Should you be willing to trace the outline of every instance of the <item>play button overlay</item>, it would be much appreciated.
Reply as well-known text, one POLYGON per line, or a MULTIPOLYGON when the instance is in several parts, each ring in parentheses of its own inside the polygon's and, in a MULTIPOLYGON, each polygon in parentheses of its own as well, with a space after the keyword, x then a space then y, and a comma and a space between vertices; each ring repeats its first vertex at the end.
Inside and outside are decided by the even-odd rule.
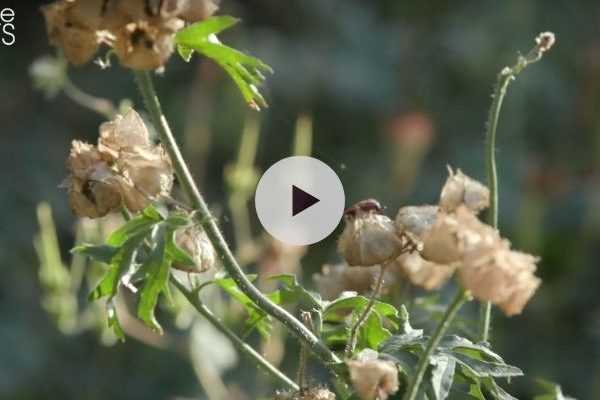
POLYGON ((344 212, 345 198, 344 192, 340 179, 330 167, 318 159, 304 156, 296 156, 283 159, 272 165, 263 175, 258 184, 255 196, 255 205, 258 217, 265 230, 275 238, 287 244, 294 245, 309 245, 322 240, 332 233, 339 223, 344 212))
POLYGON ((292 185, 292 217, 310 207, 320 201, 319 199, 315 197, 294 185, 292 185))

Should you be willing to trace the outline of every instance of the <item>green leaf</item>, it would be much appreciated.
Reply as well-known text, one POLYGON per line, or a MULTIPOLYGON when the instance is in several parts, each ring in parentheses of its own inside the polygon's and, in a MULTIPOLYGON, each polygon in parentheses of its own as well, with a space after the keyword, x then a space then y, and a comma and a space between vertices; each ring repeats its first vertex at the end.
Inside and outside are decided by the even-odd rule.
POLYGON ((296 276, 292 274, 278 274, 280 275, 275 275, 268 278, 270 280, 275 280, 282 283, 283 287, 280 291, 280 304, 300 303, 300 308, 307 310, 315 309, 322 310, 324 304, 319 295, 306 290, 297 280, 296 276))
POLYGON ((387 340, 392 335, 391 332, 384 327, 382 319, 378 312, 372 310, 367 320, 360 326, 357 347, 357 352, 365 348, 378 349, 380 344, 387 340))
MULTIPOLYGON (((147 269, 147 275, 142 289, 141 289, 137 312, 138 317, 148 326, 154 330, 162 333, 162 328, 155 318, 155 310, 160 294, 164 292, 167 286, 171 261, 166 251, 166 247, 165 228, 160 226, 155 245, 146 261, 147 269)), ((167 235, 172 233, 166 232, 167 235)))
POLYGON ((447 354, 459 363, 472 371, 477 377, 508 377, 523 376, 523 372, 519 368, 499 362, 488 362, 479 360, 457 352, 448 352, 447 354))
POLYGON ((433 400, 445 400, 448 396, 453 383, 456 363, 453 359, 445 356, 435 356, 430 359, 430 379, 431 391, 433 395, 433 400))
POLYGON ((117 316, 116 309, 113 297, 107 302, 106 307, 108 326, 112 329, 116 336, 120 341, 125 341, 125 335, 117 316))
POLYGON ((497 384, 492 378, 486 378, 481 380, 486 390, 492 395, 494 399, 499 400, 519 400, 512 396, 499 386, 497 384))
POLYGON ((175 236, 176 235, 172 234, 167 235, 166 251, 169 257, 174 264, 185 265, 195 265, 195 261, 193 259, 191 255, 177 245, 175 241, 175 236))
MULTIPOLYGON (((323 315, 323 320, 326 322, 342 322, 347 314, 356 310, 361 310, 365 308, 370 300, 363 296, 352 296, 350 297, 344 297, 337 299, 326 305, 323 315)), ((376 301, 373 308, 380 315, 387 318, 391 322, 395 329, 397 329, 400 322, 399 312, 393 305, 379 301, 376 301)))
POLYGON ((204 21, 192 24, 184 29, 177 32, 176 37, 176 42, 182 44, 190 46, 202 44, 200 43, 208 41, 209 36, 213 34, 217 34, 231 27, 239 22, 240 20, 230 16, 214 16, 204 20, 204 21))
POLYGON ((194 50, 193 49, 189 47, 184 45, 179 44, 178 43, 177 48, 178 53, 185 62, 190 62, 193 55, 194 50))
POLYGON ((124 225, 109 235, 106 241, 107 246, 119 247, 123 245, 130 237, 140 235, 146 235, 150 233, 157 221, 144 213, 133 218, 124 225))
POLYGON ((115 255, 116 255, 121 248, 113 246, 105 245, 99 245, 83 244, 73 248, 71 251, 73 253, 81 254, 101 263, 110 264, 115 255))
POLYGON ((89 301, 94 301, 106 296, 113 296, 117 294, 118 289, 122 276, 127 273, 135 262, 138 248, 146 236, 139 234, 132 237, 128 240, 120 247, 115 255, 111 259, 109 269, 88 297, 89 301))
POLYGON ((227 16, 211 17, 204 21, 193 24, 177 33, 175 38, 180 55, 188 62, 191 56, 190 48, 212 59, 224 69, 238 87, 246 102, 253 108, 258 110, 262 107, 267 107, 267 103, 257 87, 261 85, 265 79, 263 72, 273 72, 270 67, 258 59, 247 55, 223 44, 218 39, 216 34, 234 25, 239 20, 227 16))
POLYGON ((542 379, 536 379, 536 383, 539 388, 542 389, 543 393, 534 397, 533 400, 576 400, 575 398, 568 396, 564 395, 560 386, 560 385, 550 381, 542 379))

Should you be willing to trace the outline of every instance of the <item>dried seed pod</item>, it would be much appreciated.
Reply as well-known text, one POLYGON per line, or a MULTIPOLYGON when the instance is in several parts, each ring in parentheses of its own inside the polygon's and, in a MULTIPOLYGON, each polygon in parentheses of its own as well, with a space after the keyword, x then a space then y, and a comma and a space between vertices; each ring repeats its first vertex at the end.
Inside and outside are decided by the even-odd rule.
POLYGON ((404 249, 403 239, 397 235, 395 226, 392 220, 386 216, 381 214, 381 207, 376 200, 364 200, 345 211, 345 228, 338 241, 338 250, 350 266, 371 266, 387 262, 396 258, 404 249))
POLYGON ((489 206, 490 202, 490 196, 489 189, 477 181, 463 174, 460 169, 455 172, 449 167, 449 176, 441 191, 439 206, 443 211, 452 212, 456 210, 459 206, 464 204, 466 207, 475 213, 478 213, 489 206))
POLYGON ((114 33, 115 37, 113 48, 121 64, 131 69, 144 70, 154 70, 164 65, 170 57, 174 50, 174 32, 184 26, 181 20, 176 21, 169 21, 169 24, 150 24, 145 21, 133 22, 129 23, 114 33))
POLYGON ((420 206, 408 206, 400 208, 395 220, 396 226, 399 232, 407 232, 413 235, 414 237, 422 239, 425 232, 431 228, 437 217, 439 209, 438 206, 430 205, 424 205, 420 206))
POLYGON ((336 400, 336 395, 324 387, 317 386, 315 387, 305 388, 298 392, 279 392, 275 395, 274 400, 336 400))
POLYGON ((46 21, 47 33, 51 44, 62 49, 68 61, 75 65, 80 65, 89 61, 94 55, 98 48, 98 39, 95 29, 81 23, 69 15, 69 10, 73 7, 74 3, 64 0, 41 7, 41 9, 46 21))
POLYGON ((152 144, 150 140, 148 131, 142 119, 134 109, 131 109, 122 116, 118 114, 114 120, 106 122, 100 125, 100 137, 98 141, 98 149, 103 156, 109 161, 114 161, 119 158, 120 153, 124 151, 132 152, 139 148, 148 148, 152 144))
POLYGON ((188 271, 199 272, 204 272, 214 267, 217 259, 216 253, 212 244, 208 238, 204 230, 196 226, 192 226, 180 230, 176 232, 175 241, 178 246, 189 254, 194 262, 194 265, 174 265, 174 268, 188 271))
MULTIPOLYGON (((369 291, 375 282, 376 276, 378 272, 374 271, 373 268, 360 266, 350 267, 344 263, 331 265, 329 264, 324 265, 320 274, 313 275, 313 279, 318 290, 322 297, 327 300, 332 300, 338 297, 342 293, 346 291, 351 291, 359 293, 365 293, 369 291)), ((385 279, 385 284, 389 283, 389 279, 385 279)))
POLYGON ((421 287, 427 290, 433 290, 438 289, 446 283, 453 274, 456 268, 452 265, 438 264, 425 260, 417 252, 401 254, 396 261, 390 267, 390 271, 395 271, 401 276, 409 280, 413 285, 421 287))
POLYGON ((471 291, 474 297, 484 301, 490 301, 499 306, 507 316, 519 314, 532 296, 542 281, 534 275, 538 259, 531 255, 511 250, 504 246, 499 248, 489 248, 485 251, 473 251, 467 254, 458 272, 459 279, 463 287, 471 291))
POLYGON ((150 198, 154 198, 166 195, 170 192, 173 184, 173 168, 168 156, 162 147, 157 146, 156 148, 148 149, 139 148, 136 152, 131 152, 122 153, 122 157, 118 159, 116 165, 123 175, 130 179, 134 187, 143 194, 150 198))
POLYGON ((208 0, 187 0, 185 6, 183 6, 183 10, 179 16, 188 22, 195 22, 203 20, 213 15, 218 9, 218 1, 208 0))
POLYGON ((399 387, 397 367, 391 362, 377 359, 377 352, 367 349, 359 354, 356 360, 348 360, 346 363, 349 369, 351 382, 355 391, 362 400, 385 400, 398 391, 399 387))
POLYGON ((108 0, 77 0, 75 1, 69 1, 70 5, 66 11, 69 21, 76 25, 88 28, 90 30, 99 30, 103 22, 103 17, 105 10, 105 4, 108 0))

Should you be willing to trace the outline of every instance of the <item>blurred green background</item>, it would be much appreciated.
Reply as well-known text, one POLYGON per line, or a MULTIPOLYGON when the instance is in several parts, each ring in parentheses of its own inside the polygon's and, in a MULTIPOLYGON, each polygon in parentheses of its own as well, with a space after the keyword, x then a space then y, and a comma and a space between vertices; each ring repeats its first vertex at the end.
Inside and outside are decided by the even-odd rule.
MULTIPOLYGON (((219 13, 240 17, 244 23, 222 36, 224 40, 263 59, 275 69, 264 90, 271 107, 260 114, 261 127, 256 163, 259 170, 290 154, 298 114, 312 115, 314 133, 313 154, 336 169, 345 186, 348 203, 372 196, 385 203, 391 216, 403 204, 436 202, 449 164, 476 178, 484 179, 484 123, 496 74, 505 65, 514 62, 517 50, 528 51, 539 31, 552 30, 558 38, 556 47, 539 63, 528 68, 510 88, 499 126, 500 212, 501 228, 517 248, 542 256, 538 272, 544 282, 522 316, 508 319, 496 312, 492 334, 495 348, 507 361, 522 368, 528 377, 516 379, 510 390, 520 398, 531 398, 530 378, 541 377, 560 382, 565 392, 580 399, 600 399, 600 210, 600 4, 596 1, 473 1, 435 2, 311 0, 295 1, 264 0, 223 1, 219 13)), ((43 21, 34 1, 16 3, 16 45, 0 48, 0 123, 3 131, 0 152, 1 203, 0 224, 0 399, 136 399, 205 398, 190 365, 175 352, 155 350, 133 340, 111 347, 101 345, 95 332, 72 336, 62 335, 40 304, 39 265, 32 243, 37 227, 35 205, 45 199, 52 205, 65 261, 74 239, 74 218, 58 185, 66 174, 64 163, 71 139, 96 140, 100 117, 60 95, 50 101, 33 89, 27 68, 37 57, 54 53, 47 43, 43 21)), ((230 239, 232 234, 223 176, 225 165, 235 160, 247 110, 236 88, 213 63, 198 59, 187 65, 174 56, 157 85, 167 114, 211 206, 221 214, 222 226, 230 239)), ((141 105, 130 73, 116 65, 104 71, 92 64, 70 70, 71 79, 85 91, 117 101, 128 98, 141 105)), ((334 237, 310 248, 301 265, 306 283, 312 285, 310 277, 324 262, 335 260, 334 237)), ((251 371, 251 364, 243 360, 223 378, 251 391, 262 384, 251 371)), ((255 233, 260 231, 250 202, 255 233)))

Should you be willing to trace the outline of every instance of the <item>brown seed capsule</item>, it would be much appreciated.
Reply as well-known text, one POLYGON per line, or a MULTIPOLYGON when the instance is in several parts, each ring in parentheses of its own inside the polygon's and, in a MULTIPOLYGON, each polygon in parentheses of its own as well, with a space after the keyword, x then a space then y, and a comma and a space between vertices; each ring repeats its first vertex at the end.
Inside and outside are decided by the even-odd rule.
POLYGON ((452 212, 457 209, 460 205, 464 205, 476 214, 489 206, 490 200, 490 194, 488 188, 465 175, 459 170, 455 172, 449 167, 449 176, 441 192, 439 205, 442 210, 448 212, 452 212))
POLYGON ((453 274, 456 269, 454 265, 438 264, 425 260, 417 252, 401 254, 394 263, 390 265, 390 272, 396 272, 401 276, 409 280, 413 285, 421 287, 427 290, 433 290, 438 289, 446 283, 453 274))
POLYGON ((402 238, 397 235, 395 226, 392 220, 386 216, 381 214, 381 207, 376 200, 364 200, 345 211, 345 228, 338 241, 338 250, 350 266, 371 266, 383 263, 395 259, 404 249, 402 238))
MULTIPOLYGON (((344 263, 331 265, 327 264, 322 267, 321 273, 313 275, 313 279, 318 290, 322 297, 327 300, 332 300, 338 297, 342 293, 348 291, 356 292, 361 294, 369 292, 372 288, 375 282, 378 271, 374 271, 373 268, 360 266, 350 267, 344 263)), ((385 284, 389 283, 389 279, 385 279, 385 284)))
POLYGON ((75 65, 80 65, 89 61, 94 55, 98 48, 98 40, 95 29, 80 23, 69 15, 69 11, 72 7, 74 3, 67 1, 59 1, 42 7, 41 9, 46 21, 47 33, 51 44, 63 50, 65 56, 69 62, 75 65))
POLYGON ((391 362, 377 359, 377 352, 369 349, 360 353, 356 360, 350 360, 346 361, 350 374, 350 378, 354 389, 361 400, 385 400, 398 391, 399 387, 397 367, 391 362))
POLYGON ((407 233, 421 241, 424 235, 433 225, 437 217, 439 209, 438 206, 428 205, 421 206, 408 206, 400 208, 396 217, 395 222, 399 233, 407 233))
POLYGON ((175 241, 178 246, 189 254, 194 262, 194 265, 174 265, 174 267, 183 270, 197 272, 204 272, 214 267, 217 259, 216 253, 212 245, 205 232, 201 228, 193 226, 185 228, 176 232, 175 241))

